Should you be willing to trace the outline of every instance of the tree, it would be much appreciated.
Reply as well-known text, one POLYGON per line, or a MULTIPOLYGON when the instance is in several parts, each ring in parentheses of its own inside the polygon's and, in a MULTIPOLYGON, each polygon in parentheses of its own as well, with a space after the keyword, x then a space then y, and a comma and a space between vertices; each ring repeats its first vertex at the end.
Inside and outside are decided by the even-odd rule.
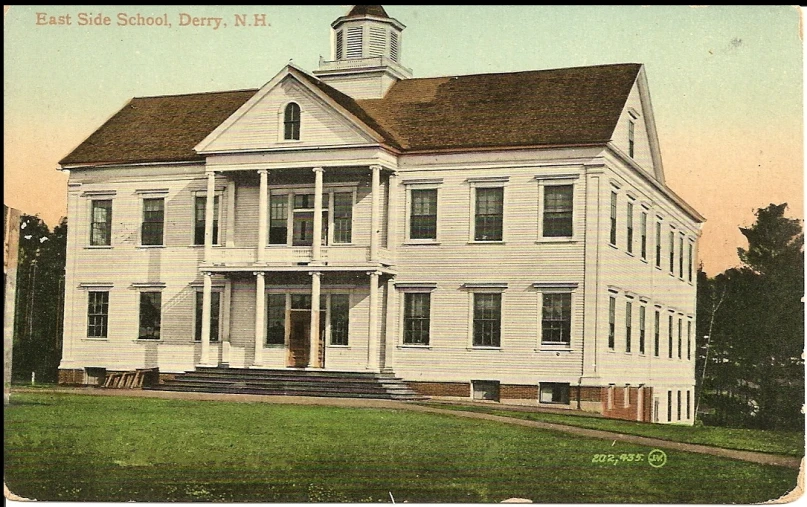
POLYGON ((744 266, 730 269, 712 279, 699 277, 698 312, 698 329, 705 330, 712 324, 708 350, 699 351, 699 372, 705 372, 699 397, 712 411, 711 422, 726 425, 753 426, 767 428, 803 427, 804 420, 800 410, 804 396, 804 363, 801 357, 804 335, 803 304, 802 300, 804 284, 803 234, 799 221, 785 217, 786 204, 772 205, 756 210, 757 220, 751 227, 739 228, 748 241, 748 248, 738 248, 738 254, 744 266), (718 294, 722 302, 718 308, 715 304, 718 294))
POLYGON ((58 373, 58 366, 61 356, 63 304, 64 298, 64 274, 67 228, 67 221, 64 217, 53 231, 37 216, 23 215, 21 219, 20 246, 17 285, 17 298, 12 372, 16 379, 29 379, 33 371, 39 381, 56 382, 58 373))

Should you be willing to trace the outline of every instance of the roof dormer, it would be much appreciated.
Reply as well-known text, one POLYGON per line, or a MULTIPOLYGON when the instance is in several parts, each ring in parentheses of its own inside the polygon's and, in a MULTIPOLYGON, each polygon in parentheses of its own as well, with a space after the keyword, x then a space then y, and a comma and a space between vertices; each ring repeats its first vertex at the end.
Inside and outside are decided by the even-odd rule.
POLYGON ((337 18, 331 25, 331 60, 321 60, 319 69, 313 73, 325 82, 356 99, 375 98, 382 98, 389 87, 397 81, 411 77, 411 70, 400 64, 403 24, 388 15, 382 6, 357 6, 353 7, 347 15, 337 18))

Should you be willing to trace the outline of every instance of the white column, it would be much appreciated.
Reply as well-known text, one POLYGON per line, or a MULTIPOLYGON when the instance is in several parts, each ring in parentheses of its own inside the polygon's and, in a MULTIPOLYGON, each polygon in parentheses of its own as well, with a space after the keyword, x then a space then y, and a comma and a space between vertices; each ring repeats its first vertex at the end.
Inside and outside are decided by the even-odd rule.
POLYGON ((380 176, 381 166, 373 164, 370 168, 372 172, 372 183, 371 202, 372 206, 371 217, 371 227, 370 262, 378 262, 378 255, 380 232, 380 176))
POLYGON ((397 332, 398 328, 396 324, 396 315, 398 307, 398 298, 397 292, 394 287, 394 277, 390 277, 386 284, 387 309, 384 318, 386 319, 385 332, 385 354, 384 363, 381 370, 391 370, 394 364, 394 357, 395 347, 397 343, 397 332))
POLYGON ((235 223, 235 197, 236 185, 234 180, 230 179, 227 183, 227 187, 226 230, 225 232, 226 236, 226 247, 235 247, 234 239, 235 223))
POLYGON ((212 171, 207 171, 207 189, 205 207, 204 249, 204 255, 205 263, 210 263, 213 243, 214 202, 215 196, 215 173, 212 171))
POLYGON ((225 279, 225 284, 221 302, 221 326, 222 332, 220 340, 223 342, 230 342, 230 327, 231 311, 232 289, 232 282, 230 278, 225 279))
POLYGON ((321 272, 311 272, 312 279, 311 302, 310 333, 310 344, 309 367, 323 367, 319 363, 320 316, 321 272))
POLYGON ((266 332, 265 319, 265 276, 264 272, 254 272, 256 279, 255 335, 255 358, 253 364, 256 366, 261 366, 263 362, 263 349, 265 341, 266 332))
POLYGON ((374 271, 367 273, 370 277, 369 313, 368 336, 368 359, 367 370, 379 371, 379 351, 378 320, 378 288, 380 272, 374 271))
POLYGON ((210 325, 211 317, 211 299, 212 287, 211 272, 203 272, 203 293, 202 312, 201 335, 201 351, 200 364, 205 365, 210 365, 210 339, 211 329, 210 325))
POLYGON ((260 263, 265 261, 265 248, 267 243, 268 221, 268 170, 261 169, 257 172, 260 176, 259 195, 258 226, 258 240, 256 261, 260 263))
POLYGON ((319 263, 321 258, 322 228, 322 206, 323 184, 323 174, 324 170, 321 168, 314 168, 315 178, 314 213, 314 217, 311 259, 312 263, 319 263))
POLYGON ((399 194, 398 183, 398 174, 394 172, 390 174, 388 181, 388 205, 387 214, 388 218, 387 229, 387 247, 394 260, 397 251, 398 237, 397 239, 398 229, 398 198, 399 194))

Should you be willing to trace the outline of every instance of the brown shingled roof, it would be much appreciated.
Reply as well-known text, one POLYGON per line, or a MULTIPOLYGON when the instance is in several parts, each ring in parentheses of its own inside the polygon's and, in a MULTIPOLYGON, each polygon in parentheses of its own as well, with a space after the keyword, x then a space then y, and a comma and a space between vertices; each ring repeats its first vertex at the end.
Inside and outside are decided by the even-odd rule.
POLYGON ((402 80, 393 85, 383 99, 357 100, 358 105, 387 131, 393 133, 404 150, 430 150, 487 147, 504 147, 601 143, 609 141, 641 66, 636 63, 550 70, 402 80))
POLYGON ((384 9, 381 5, 355 5, 347 15, 346 18, 355 17, 362 17, 366 15, 369 15, 378 17, 389 18, 389 17, 384 9))
POLYGON ((253 89, 235 91, 141 98, 134 98, 59 163, 63 165, 158 162, 189 161, 204 160, 192 149, 258 91, 253 89))
MULTIPOLYGON (((383 99, 355 100, 302 71, 297 74, 316 87, 384 139, 388 145, 404 151, 597 144, 609 141, 641 66, 636 63, 551 70, 402 80, 393 85, 383 99)), ((62 165, 203 160, 192 149, 258 91, 241 91, 141 98, 135 98, 62 161, 62 165)))

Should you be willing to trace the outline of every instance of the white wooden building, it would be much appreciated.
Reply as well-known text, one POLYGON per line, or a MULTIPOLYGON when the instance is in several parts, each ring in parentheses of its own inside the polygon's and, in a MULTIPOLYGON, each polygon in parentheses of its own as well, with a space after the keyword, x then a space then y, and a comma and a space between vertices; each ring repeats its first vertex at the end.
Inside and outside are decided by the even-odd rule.
POLYGON ((402 63, 402 25, 379 6, 357 6, 331 25, 332 57, 311 74, 289 64, 260 89, 133 99, 60 163, 69 173, 69 217, 62 383, 93 383, 99 373, 156 367, 166 376, 204 365, 271 369, 300 368, 339 371, 392 371, 421 394, 590 410, 621 418, 692 424, 694 413, 695 315, 697 244, 703 217, 666 186, 644 66, 626 64, 495 74, 417 78, 402 63))

